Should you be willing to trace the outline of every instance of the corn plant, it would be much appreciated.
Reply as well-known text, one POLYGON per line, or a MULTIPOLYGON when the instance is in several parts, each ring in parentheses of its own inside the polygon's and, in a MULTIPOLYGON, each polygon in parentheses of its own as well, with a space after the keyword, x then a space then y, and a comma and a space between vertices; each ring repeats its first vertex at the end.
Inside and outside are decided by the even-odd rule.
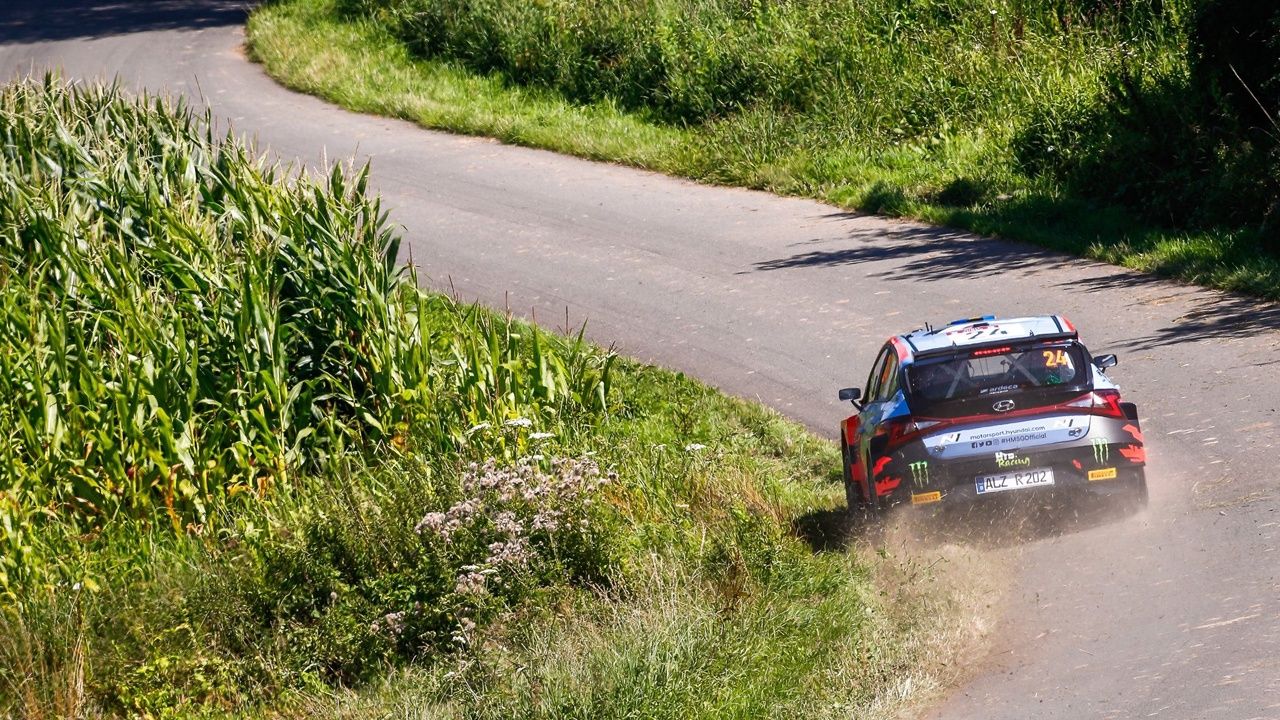
POLYGON ((396 262, 399 241, 376 200, 366 193, 368 169, 334 171, 316 180, 270 163, 232 135, 217 137, 211 119, 157 97, 129 98, 117 87, 72 87, 51 76, 0 89, 0 546, 0 587, 9 586, 30 566, 36 517, 86 531, 117 518, 164 519, 179 530, 202 528, 228 499, 262 497, 300 472, 314 472, 344 453, 420 452, 511 455, 519 449, 519 433, 467 433, 477 425, 500 427, 518 417, 551 431, 604 411, 610 358, 575 340, 563 340, 417 289, 413 273, 396 262))

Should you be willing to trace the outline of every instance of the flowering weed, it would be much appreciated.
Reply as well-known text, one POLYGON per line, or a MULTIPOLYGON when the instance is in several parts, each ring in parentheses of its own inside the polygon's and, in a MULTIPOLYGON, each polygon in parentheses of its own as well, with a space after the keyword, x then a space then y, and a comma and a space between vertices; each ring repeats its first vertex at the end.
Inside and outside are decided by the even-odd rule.
POLYGON ((280 654, 265 652, 245 671, 278 687, 305 687, 310 680, 349 683, 369 678, 388 664, 463 651, 478 629, 544 592, 563 592, 563 587, 607 585, 617 559, 616 523, 602 498, 612 481, 591 459, 550 458, 539 462, 527 458, 512 464, 496 461, 469 464, 458 472, 406 460, 367 470, 376 480, 337 489, 313 489, 295 505, 278 507, 261 535, 235 534, 223 541, 230 549, 213 562, 217 569, 190 599, 196 616, 204 617, 212 640, 227 647, 282 648, 280 654))

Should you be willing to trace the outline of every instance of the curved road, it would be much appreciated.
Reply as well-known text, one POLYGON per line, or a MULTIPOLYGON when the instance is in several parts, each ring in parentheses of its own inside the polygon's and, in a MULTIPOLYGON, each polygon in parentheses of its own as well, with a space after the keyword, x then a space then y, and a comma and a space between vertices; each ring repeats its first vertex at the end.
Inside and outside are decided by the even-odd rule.
POLYGON ((68 77, 118 77, 131 86, 191 96, 283 158, 318 166, 328 158, 372 159, 374 184, 406 234, 405 249, 435 287, 452 283, 463 296, 531 313, 551 325, 590 319, 590 335, 630 354, 689 372, 735 394, 759 399, 831 436, 843 408, 834 399, 835 387, 861 383, 878 342, 892 332, 968 315, 1062 312, 1073 319, 1094 351, 1121 353, 1115 376, 1143 411, 1151 459, 1152 508, 1133 519, 1045 535, 1021 548, 1017 588, 1006 597, 1002 629, 968 685, 954 691, 935 715, 948 718, 1280 718, 1280 492, 1275 451, 1280 439, 1280 309, 1244 298, 1193 288, 1023 246, 941 229, 852 214, 818 203, 740 190, 705 187, 644 172, 417 129, 409 124, 348 113, 275 85, 242 55, 242 1, 157 0, 144 2, 10 0, 0 6, 0 78, 61 67, 68 77))

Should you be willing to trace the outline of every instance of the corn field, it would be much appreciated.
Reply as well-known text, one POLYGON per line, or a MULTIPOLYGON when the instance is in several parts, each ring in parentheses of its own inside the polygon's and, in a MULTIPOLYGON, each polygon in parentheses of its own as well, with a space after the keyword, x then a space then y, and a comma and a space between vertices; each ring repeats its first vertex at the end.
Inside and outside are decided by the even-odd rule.
POLYGON ((398 240, 376 200, 366 194, 367 171, 336 168, 325 178, 313 179, 279 166, 230 134, 220 136, 209 116, 160 98, 128 96, 115 86, 72 86, 50 76, 0 88, 0 591, 41 579, 57 554, 44 548, 45 529, 56 523, 71 533, 89 533, 118 518, 171 524, 177 532, 203 532, 229 502, 251 502, 354 452, 514 457, 530 432, 552 433, 605 412, 612 357, 575 338, 558 338, 418 289, 412 269, 397 264, 398 240))

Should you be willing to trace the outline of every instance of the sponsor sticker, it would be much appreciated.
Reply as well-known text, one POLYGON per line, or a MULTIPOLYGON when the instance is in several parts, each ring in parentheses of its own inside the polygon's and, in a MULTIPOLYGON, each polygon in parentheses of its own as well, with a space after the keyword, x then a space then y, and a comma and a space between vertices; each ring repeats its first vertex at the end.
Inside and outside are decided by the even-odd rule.
POLYGON ((1019 456, 1014 453, 1007 453, 996 451, 995 456, 996 463, 999 468, 1020 467, 1029 467, 1031 461, 1030 457, 1024 456, 1019 456))
POLYGON ((940 491, 932 491, 934 492, 912 494, 911 501, 913 505, 933 503, 941 500, 942 496, 940 491))
POLYGON ((1091 441, 1095 462, 1100 464, 1105 463, 1109 460, 1109 452, 1110 446, 1106 439, 1100 438, 1093 438, 1091 441))
MULTIPOLYGON (((926 437, 925 441, 930 461, 959 459, 985 455, 989 458, 994 451, 1017 453, 1020 457, 1031 453, 1030 448, 1045 444, 1064 443, 1078 437, 1088 443, 1089 418, 1075 415, 1059 416, 990 424, 985 423, 981 426, 961 431, 942 432, 926 437)), ((1093 467, 1109 465, 1105 462, 1094 462, 1093 467)))
POLYGON ((1117 477, 1117 468, 1103 468, 1105 469, 1090 470, 1088 473, 1088 482, 1114 479, 1117 477))
POLYGON ((924 486, 928 484, 930 479, 929 472, 929 465, 928 461, 919 461, 908 464, 913 477, 913 481, 916 486, 924 486))

